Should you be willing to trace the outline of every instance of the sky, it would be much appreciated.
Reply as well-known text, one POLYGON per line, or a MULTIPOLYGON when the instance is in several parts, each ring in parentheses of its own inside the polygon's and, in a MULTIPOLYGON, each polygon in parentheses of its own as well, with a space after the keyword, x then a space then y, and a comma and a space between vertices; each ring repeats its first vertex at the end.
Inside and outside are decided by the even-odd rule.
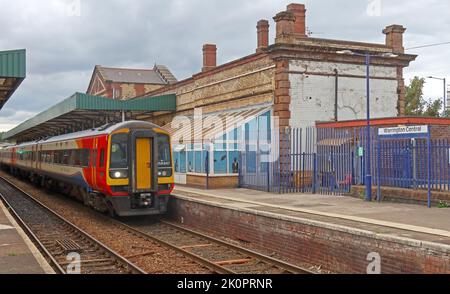
MULTIPOLYGON (((200 71, 202 64, 202 44, 215 43, 218 47, 218 65, 253 53, 256 47, 256 21, 267 18, 270 22, 270 42, 273 43, 275 27, 272 17, 294 1, 272 0, 72 0, 0 0, 0 50, 19 49, 25 48, 27 52, 27 77, 0 112, 0 131, 5 131, 77 92, 85 92, 95 65, 137 68, 152 68, 155 63, 167 65, 178 79, 184 79, 200 71)), ((386 41, 381 29, 391 24, 401 24, 407 28, 404 38, 405 48, 450 41, 450 1, 444 0, 327 0, 302 0, 307 9, 307 25, 312 37, 380 43, 386 41)), ((448 78, 450 85, 450 44, 406 51, 420 56, 404 72, 406 82, 416 75, 422 77, 432 76, 448 78)), ((435 99, 442 98, 443 82, 438 80, 427 80, 425 87, 425 97, 435 99)))

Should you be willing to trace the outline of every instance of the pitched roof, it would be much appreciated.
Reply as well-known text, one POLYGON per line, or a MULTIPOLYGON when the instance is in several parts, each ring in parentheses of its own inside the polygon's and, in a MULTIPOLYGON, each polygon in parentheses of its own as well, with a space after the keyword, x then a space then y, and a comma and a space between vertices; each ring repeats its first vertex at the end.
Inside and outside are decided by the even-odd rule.
POLYGON ((153 69, 140 69, 118 68, 106 67, 100 66, 96 66, 96 67, 104 79, 104 80, 108 81, 124 83, 130 83, 153 84, 159 84, 164 85, 169 83, 176 82, 176 78, 173 75, 168 69, 168 68, 162 65, 155 66, 153 69))

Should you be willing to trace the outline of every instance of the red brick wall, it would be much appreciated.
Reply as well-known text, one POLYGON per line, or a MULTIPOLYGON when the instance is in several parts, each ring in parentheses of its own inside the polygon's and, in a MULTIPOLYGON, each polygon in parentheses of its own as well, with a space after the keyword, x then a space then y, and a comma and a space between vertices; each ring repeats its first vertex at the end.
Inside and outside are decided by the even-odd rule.
POLYGON ((289 260, 293 263, 321 266, 325 270, 340 273, 365 273, 368 265, 367 256, 370 252, 378 252, 381 256, 381 272, 385 274, 392 273, 450 273, 450 260, 449 253, 440 251, 434 248, 417 247, 404 241, 397 242, 389 239, 376 239, 363 233, 357 233, 304 223, 290 221, 252 214, 247 212, 228 209, 200 203, 192 202, 177 198, 172 198, 170 202, 170 217, 177 222, 183 217, 184 224, 195 229, 237 240, 242 240, 250 243, 258 249, 271 252, 275 252, 280 256, 289 260))

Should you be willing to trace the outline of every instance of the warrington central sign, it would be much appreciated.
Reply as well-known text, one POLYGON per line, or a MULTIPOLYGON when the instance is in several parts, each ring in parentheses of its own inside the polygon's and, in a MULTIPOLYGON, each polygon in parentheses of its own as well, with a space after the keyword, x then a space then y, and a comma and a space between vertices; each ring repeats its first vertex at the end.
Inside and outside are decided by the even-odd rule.
POLYGON ((378 131, 378 135, 381 136, 388 136, 405 135, 424 134, 428 134, 429 130, 428 126, 426 125, 422 125, 418 126, 404 126, 385 128, 380 128, 378 131))

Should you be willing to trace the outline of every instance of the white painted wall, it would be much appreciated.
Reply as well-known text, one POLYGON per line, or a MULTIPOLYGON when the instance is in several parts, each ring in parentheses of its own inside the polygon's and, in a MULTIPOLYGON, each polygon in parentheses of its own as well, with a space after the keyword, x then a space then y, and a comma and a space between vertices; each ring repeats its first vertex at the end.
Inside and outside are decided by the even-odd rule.
MULTIPOLYGON (((290 106, 292 127, 302 127, 314 125, 316 121, 330 121, 334 119, 335 83, 334 69, 337 69, 340 75, 352 75, 365 76, 366 70, 364 65, 341 64, 339 63, 292 60, 289 71, 294 72, 289 75, 291 86, 291 102, 290 106), (330 75, 316 75, 320 73, 330 75), (304 72, 311 73, 306 76, 304 72)), ((366 118, 366 78, 339 76, 338 103, 338 120, 362 119, 366 118)), ((371 117, 376 118, 397 116, 397 80, 379 79, 371 79, 371 117)), ((392 67, 371 66, 371 76, 381 78, 396 78, 396 69, 392 67)))

